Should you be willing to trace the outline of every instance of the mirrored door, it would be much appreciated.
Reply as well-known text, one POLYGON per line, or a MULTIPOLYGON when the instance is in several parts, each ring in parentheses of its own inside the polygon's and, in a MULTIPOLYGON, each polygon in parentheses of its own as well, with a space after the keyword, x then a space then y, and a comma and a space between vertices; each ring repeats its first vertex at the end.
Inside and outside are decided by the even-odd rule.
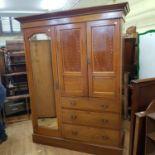
POLYGON ((38 126, 46 127, 47 128, 58 129, 58 126, 56 112, 55 94, 54 91, 54 84, 52 68, 51 51, 51 46, 50 41, 51 43, 51 38, 44 33, 37 33, 39 34, 34 34, 30 39, 30 50, 33 74, 33 78, 35 90, 35 100, 37 103, 36 109, 37 113, 38 121, 38 126))
POLYGON ((58 113, 56 102, 57 102, 56 91, 57 87, 56 86, 56 72, 52 70, 52 69, 57 67, 53 66, 55 62, 53 64, 53 60, 56 61, 53 58, 52 44, 51 37, 50 29, 44 29, 44 31, 39 30, 35 32, 34 30, 29 34, 26 35, 29 36, 28 41, 29 50, 27 54, 28 63, 29 73, 29 82, 31 86, 30 87, 31 91, 30 91, 32 98, 32 112, 34 121, 33 122, 34 126, 37 126, 37 128, 35 127, 36 131, 42 133, 47 133, 44 131, 49 131, 51 130, 56 131, 59 129, 57 111, 58 113))

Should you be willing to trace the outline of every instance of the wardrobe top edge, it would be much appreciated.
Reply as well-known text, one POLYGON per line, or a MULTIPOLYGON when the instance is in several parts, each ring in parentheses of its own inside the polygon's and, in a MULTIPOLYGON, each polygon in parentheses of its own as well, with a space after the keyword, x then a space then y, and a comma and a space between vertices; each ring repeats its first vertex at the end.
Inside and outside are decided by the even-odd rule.
POLYGON ((36 15, 20 17, 17 17, 16 20, 17 20, 21 23, 26 23, 34 21, 43 20, 54 19, 58 18, 71 17, 75 16, 86 15, 98 13, 113 12, 122 11, 124 14, 126 16, 130 10, 129 7, 129 3, 127 2, 123 3, 121 3, 109 5, 98 6, 92 7, 83 8, 71 10, 61 11, 57 12, 47 13, 36 15))

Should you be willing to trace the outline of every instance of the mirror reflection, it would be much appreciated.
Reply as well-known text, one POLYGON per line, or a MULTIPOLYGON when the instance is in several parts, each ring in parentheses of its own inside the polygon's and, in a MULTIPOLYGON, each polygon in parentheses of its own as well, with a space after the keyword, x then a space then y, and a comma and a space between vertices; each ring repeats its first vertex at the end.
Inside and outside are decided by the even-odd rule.
POLYGON ((52 69, 51 40, 49 36, 48 36, 44 33, 39 33, 41 34, 36 34, 34 35, 29 39, 30 43, 30 51, 32 66, 33 86, 33 96, 35 104, 35 106, 37 117, 38 126, 48 128, 54 129, 58 129, 58 123, 56 113, 56 107, 54 89, 54 81, 53 76, 52 69))

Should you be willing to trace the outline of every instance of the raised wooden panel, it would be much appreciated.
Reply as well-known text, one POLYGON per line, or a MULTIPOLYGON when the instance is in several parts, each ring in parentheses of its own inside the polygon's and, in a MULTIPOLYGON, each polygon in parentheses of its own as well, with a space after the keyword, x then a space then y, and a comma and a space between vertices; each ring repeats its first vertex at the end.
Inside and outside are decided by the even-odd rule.
POLYGON ((99 128, 88 127, 84 126, 70 125, 64 124, 62 133, 65 138, 75 139, 78 140, 87 142, 96 144, 100 144, 114 146, 119 146, 120 144, 120 134, 119 130, 114 130, 99 128))
POLYGON ((64 76, 64 90, 68 92, 68 94, 72 94, 72 92, 76 93, 78 96, 78 94, 81 95, 81 91, 83 88, 84 83, 83 83, 81 75, 80 77, 74 76, 70 77, 72 76, 64 76))
POLYGON ((62 53, 63 61, 64 71, 69 71, 67 72, 71 71, 76 72, 74 71, 80 72, 81 70, 81 57, 80 40, 80 29, 75 29, 67 30, 69 29, 65 30, 64 28, 64 30, 60 32, 60 38, 64 38, 61 41, 62 53))
POLYGON ((58 26, 57 25, 56 29, 58 44, 58 50, 59 58, 58 56, 59 72, 60 84, 61 92, 62 96, 87 96, 88 92, 87 79, 87 73, 86 54, 86 37, 85 32, 86 32, 84 23, 79 23, 81 24, 70 24, 58 26))
POLYGON ((93 86, 92 86, 94 91, 94 95, 96 93, 98 93, 98 96, 105 96, 114 97, 115 95, 115 78, 113 77, 103 77, 105 78, 101 77, 93 77, 93 86))
POLYGON ((93 71, 98 71, 96 72, 105 71, 113 71, 113 65, 114 67, 113 60, 113 46, 114 26, 105 25, 105 26, 101 28, 102 27, 93 27, 92 32, 92 39, 93 37, 92 45, 92 49, 93 53, 92 54, 93 58, 92 58, 94 63, 93 64, 93 71))
POLYGON ((86 125, 96 127, 102 127, 114 129, 119 129, 120 127, 120 119, 119 121, 120 116, 117 114, 107 112, 101 113, 86 111, 73 110, 63 109, 62 111, 62 115, 63 121, 64 123, 68 123, 82 125, 86 125))
POLYGON ((116 103, 118 102, 114 99, 104 98, 105 99, 89 98, 84 98, 86 97, 81 98, 77 97, 73 98, 69 97, 63 97, 61 103, 62 101, 62 107, 64 108, 71 109, 84 110, 89 111, 106 112, 113 112, 120 113, 120 108, 116 103))
POLYGON ((87 44, 89 63, 88 67, 89 73, 89 95, 91 96, 98 97, 113 96, 117 96, 120 92, 119 88, 120 82, 119 76, 120 72, 121 61, 120 60, 120 56, 121 51, 119 41, 119 27, 118 20, 105 20, 101 21, 87 22, 87 44))

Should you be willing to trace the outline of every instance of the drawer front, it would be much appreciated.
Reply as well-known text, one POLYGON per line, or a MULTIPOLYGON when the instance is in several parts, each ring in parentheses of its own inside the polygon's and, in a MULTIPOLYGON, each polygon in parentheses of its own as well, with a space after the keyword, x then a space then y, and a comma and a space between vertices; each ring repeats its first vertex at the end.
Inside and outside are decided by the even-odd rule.
POLYGON ((69 108, 82 110, 99 111, 115 112, 119 112, 118 113, 121 111, 120 108, 119 102, 118 104, 114 99, 104 99, 100 100, 102 99, 86 98, 71 98, 63 97, 62 100, 62 107, 65 108, 69 108))
POLYGON ((112 146, 120 146, 120 132, 116 130, 112 130, 99 128, 95 128, 82 126, 77 126, 73 125, 63 124, 63 129, 62 131, 63 137, 67 138, 72 139, 83 141, 95 144, 109 145, 112 146))
POLYGON ((6 103, 5 106, 5 111, 6 115, 11 115, 16 113, 25 111, 26 110, 26 106, 24 102, 21 102, 17 103, 13 104, 15 103, 6 103))
POLYGON ((120 116, 117 114, 110 113, 106 112, 102 113, 92 112, 85 111, 71 110, 63 109, 62 112, 62 118, 64 123, 69 123, 83 125, 93 126, 100 127, 104 127, 114 129, 120 129, 120 116))

